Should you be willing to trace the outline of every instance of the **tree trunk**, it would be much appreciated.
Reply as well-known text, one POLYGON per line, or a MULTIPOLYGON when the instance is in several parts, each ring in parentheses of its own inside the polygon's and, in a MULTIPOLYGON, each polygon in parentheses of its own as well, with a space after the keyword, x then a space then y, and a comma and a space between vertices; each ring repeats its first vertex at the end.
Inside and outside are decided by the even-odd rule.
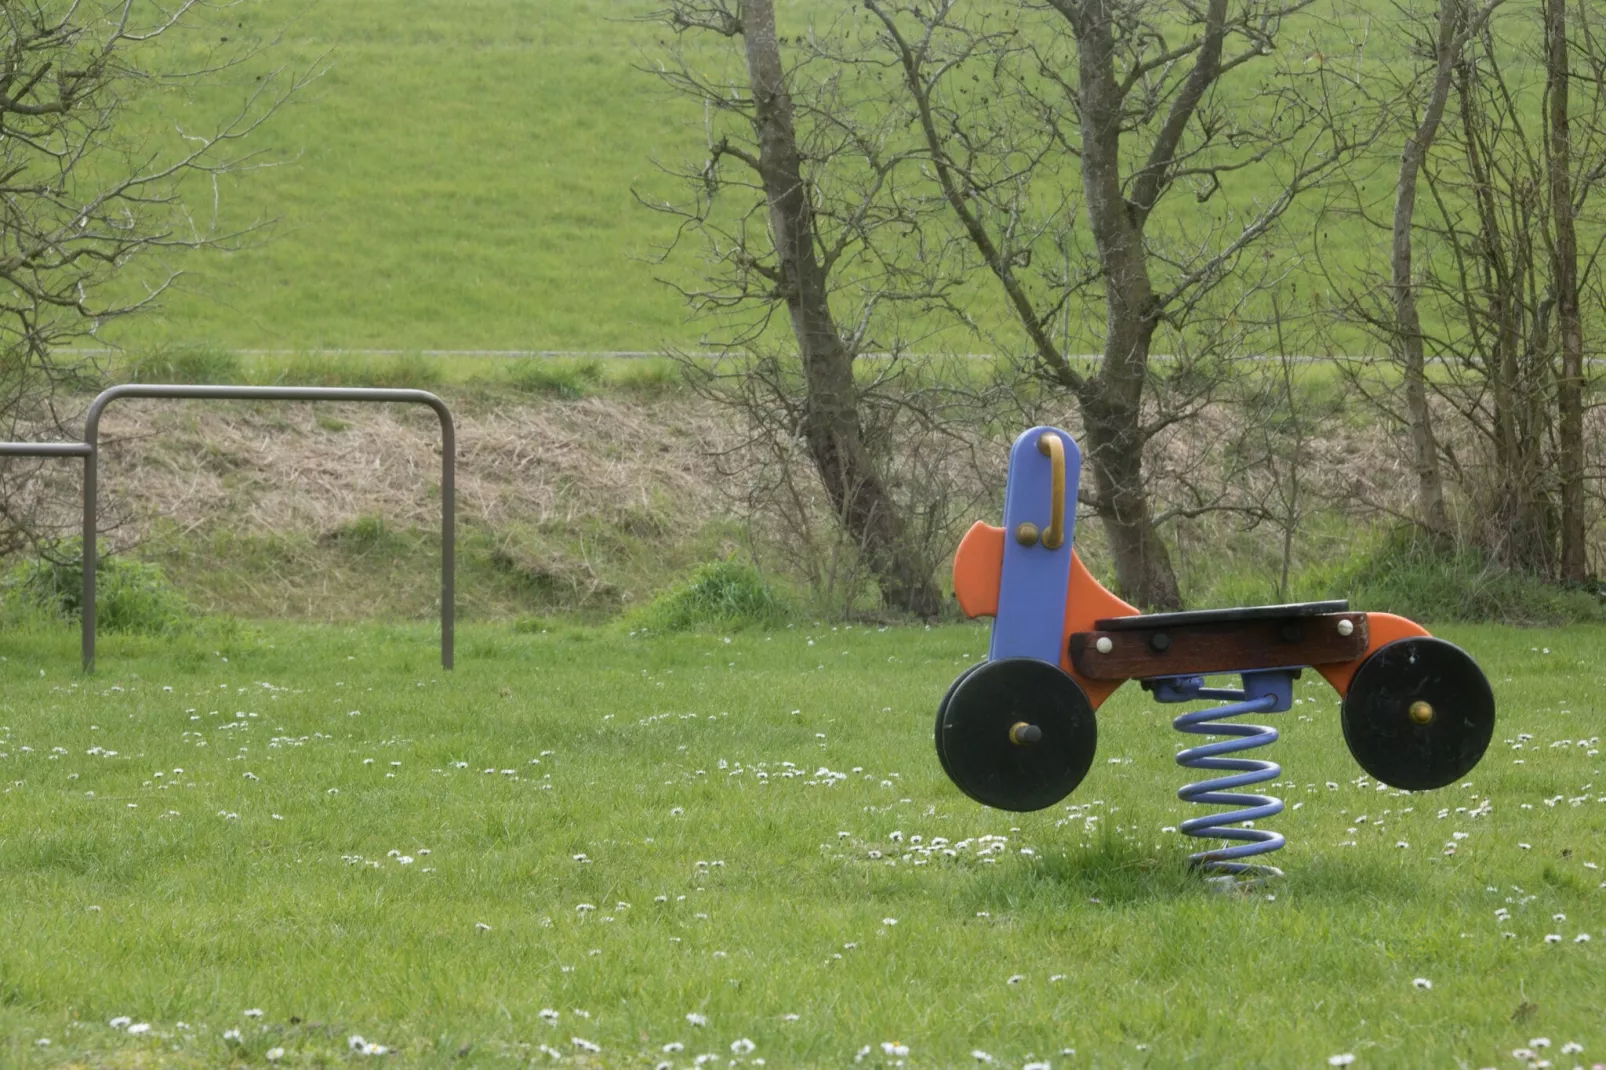
POLYGON ((1579 299, 1577 240, 1571 189, 1571 146, 1569 126, 1567 16, 1565 0, 1546 0, 1546 87, 1548 152, 1546 163, 1551 218, 1554 229, 1553 274, 1563 370, 1558 387, 1559 429, 1559 477, 1561 496, 1560 579, 1582 583, 1587 577, 1584 508, 1583 376, 1583 338, 1579 299))
POLYGON ((843 342, 830 310, 826 273, 818 254, 814 216, 802 168, 775 27, 773 0, 743 0, 741 16, 747 68, 754 101, 754 129, 759 148, 758 167, 768 203, 772 237, 782 278, 781 286, 801 356, 808 396, 804 432, 811 458, 844 527, 857 542, 878 581, 884 604, 929 618, 939 613, 942 598, 931 572, 906 545, 901 517, 863 444, 853 372, 854 355, 843 342))
POLYGON ((1491 145, 1487 137, 1490 120, 1476 98, 1476 65, 1464 59, 1457 65, 1456 88, 1466 162, 1477 223, 1475 249, 1476 284, 1489 339, 1489 383, 1492 406, 1487 429, 1495 455, 1495 473, 1478 517, 1483 530, 1479 541, 1508 567, 1541 575, 1553 575, 1555 523, 1546 485, 1547 466, 1544 455, 1547 419, 1542 392, 1546 384, 1531 371, 1534 360, 1548 361, 1549 344, 1545 314, 1525 316, 1524 290, 1538 271, 1530 229, 1539 222, 1531 213, 1516 212, 1509 225, 1502 223, 1502 207, 1527 208, 1538 190, 1507 201, 1498 196, 1491 145))
MULTIPOLYGON (((1169 610, 1181 608, 1180 591, 1166 548, 1154 527, 1142 475, 1142 398, 1151 341, 1161 313, 1150 280, 1141 224, 1153 202, 1131 205, 1123 194, 1121 146, 1124 95, 1116 81, 1112 12, 1102 0, 1089 0, 1071 20, 1079 51, 1078 81, 1083 184, 1088 214, 1106 284, 1106 338, 1099 373, 1078 392, 1101 515, 1116 565, 1118 591, 1122 597, 1141 606, 1169 610)), ((1195 75, 1219 65, 1220 38, 1213 34, 1195 59, 1195 75)), ((1225 9, 1225 0, 1212 0, 1212 13, 1225 9)))
POLYGON ((1413 136, 1406 142, 1400 158, 1392 234, 1391 257, 1392 292, 1395 327, 1404 367, 1404 387, 1418 486, 1418 502, 1421 520, 1437 545, 1448 545, 1451 533, 1426 382, 1424 344, 1412 273, 1412 226, 1420 169, 1436 136, 1447 103, 1456 62, 1466 41, 1468 18, 1464 0, 1440 0, 1435 71, 1426 106, 1413 136))

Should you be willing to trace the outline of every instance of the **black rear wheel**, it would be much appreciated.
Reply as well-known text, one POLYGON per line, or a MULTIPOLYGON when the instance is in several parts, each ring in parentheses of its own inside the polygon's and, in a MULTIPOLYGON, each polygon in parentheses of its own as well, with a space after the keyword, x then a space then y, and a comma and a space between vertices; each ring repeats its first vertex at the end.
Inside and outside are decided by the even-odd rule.
POLYGON ((1371 654, 1356 671, 1342 704, 1342 723, 1345 740, 1356 761, 1378 781, 1404 790, 1430 790, 1456 782, 1478 764, 1492 739, 1496 707, 1488 681, 1474 659, 1453 644, 1435 637, 1417 636, 1389 642, 1371 654))

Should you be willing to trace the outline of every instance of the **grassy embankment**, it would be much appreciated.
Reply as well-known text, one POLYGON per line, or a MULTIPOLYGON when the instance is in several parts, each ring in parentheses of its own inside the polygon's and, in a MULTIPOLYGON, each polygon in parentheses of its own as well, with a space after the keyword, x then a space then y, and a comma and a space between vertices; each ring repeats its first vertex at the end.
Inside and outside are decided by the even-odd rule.
MULTIPOLYGON (((380 0, 349 0, 291 10, 268 4, 229 12, 227 24, 169 42, 178 55, 203 55, 219 38, 277 40, 265 55, 200 94, 162 93, 143 103, 138 118, 158 141, 230 112, 270 67, 326 72, 256 135, 251 146, 279 165, 223 180, 220 201, 225 226, 276 219, 268 241, 232 254, 186 261, 192 273, 159 313, 121 327, 113 336, 137 348, 183 344, 238 349, 654 349, 666 343, 694 345, 702 330, 659 276, 691 284, 702 266, 691 249, 663 268, 649 260, 673 236, 673 222, 637 203, 679 197, 682 188, 662 170, 699 163, 706 152, 703 109, 671 94, 641 68, 662 58, 668 33, 641 18, 654 3, 559 0, 533 5, 500 0, 424 0, 400 20, 380 0)), ((1406 61, 1394 7, 1373 4, 1375 11, 1336 22, 1310 11, 1287 21, 1282 38, 1289 62, 1302 74, 1349 62, 1361 40, 1372 89, 1406 61)), ((1202 207, 1184 190, 1155 221, 1156 237, 1211 218, 1230 233, 1276 189, 1273 169, 1245 172, 1202 207)), ((1309 238, 1317 218, 1315 203, 1295 210, 1271 246, 1303 309, 1318 297, 1309 238)), ((985 334, 948 339, 959 349, 1006 350, 1015 345, 998 292, 983 281, 964 302, 985 334)), ((1377 238, 1339 214, 1324 226, 1323 249, 1338 267, 1372 262, 1377 238)), ((842 14, 829 4, 788 8, 792 30, 842 14)), ((1249 98, 1253 110, 1259 75, 1237 79, 1225 92, 1249 98)), ((1081 323, 1068 323, 1070 348, 1092 349, 1081 323)), ((1073 203, 1079 200, 1077 176, 1067 169, 1062 182, 1073 203)), ((1374 195, 1390 185, 1381 175, 1363 179, 1374 195)), ((214 190, 195 191, 209 211, 214 190)))
MULTIPOLYGON (((163 139, 227 113, 271 66, 327 71, 258 134, 252 146, 280 164, 221 182, 223 224, 277 220, 263 243, 175 264, 192 272, 156 313, 111 331, 131 352, 113 361, 113 376, 158 381, 357 383, 442 389, 468 410, 517 398, 603 394, 635 399, 672 393, 672 371, 663 361, 522 361, 421 355, 428 349, 645 349, 696 342, 702 329, 656 276, 699 270, 694 256, 660 268, 643 259, 669 234, 664 220, 634 201, 675 195, 675 185, 656 166, 698 158, 704 131, 700 109, 669 96, 639 65, 662 50, 660 30, 636 19, 653 5, 564 0, 532 6, 496 0, 421 3, 402 21, 376 0, 286 10, 277 4, 230 11, 230 23, 168 41, 176 57, 203 55, 219 38, 278 40, 260 60, 228 72, 207 92, 157 91, 129 117, 163 139), (319 349, 372 347, 399 354, 332 357, 319 349)), ((306 530, 217 530, 230 515, 172 515, 157 550, 205 606, 249 613, 325 613, 310 599, 253 597, 254 576, 295 577, 323 570, 361 572, 368 562, 427 577, 433 552, 428 529, 354 497, 346 515, 306 530), (234 572, 243 582, 196 582, 234 572)), ((582 574, 601 558, 627 556, 606 516, 575 532, 469 528, 465 572, 488 579, 468 610, 498 615, 577 609, 572 591, 593 586, 582 574), (533 547, 535 587, 494 564, 494 550, 520 540, 533 547), (540 560, 550 550, 563 560, 555 571, 540 560)), ((1215 527, 1183 549, 1185 586, 1197 601, 1262 600, 1271 595, 1262 533, 1236 531, 1215 527)), ((606 578, 608 588, 640 591, 663 585, 698 554, 730 543, 731 530, 683 523, 670 510, 662 549, 687 538, 694 549, 606 578)), ((1321 565, 1371 550, 1340 518, 1310 524, 1302 558, 1321 565)), ((981 284, 967 308, 989 331, 957 340, 957 348, 1009 350, 1008 331, 993 292, 981 284)), ((1299 239, 1314 219, 1293 215, 1275 245, 1310 307, 1307 252, 1299 239)), ((334 588, 343 603, 428 616, 428 604, 390 600, 387 581, 334 588)), ((1383 72, 1402 61, 1400 38, 1375 17, 1366 27, 1367 61, 1383 72)), ((1268 192, 1271 176, 1256 171, 1210 202, 1243 214, 1268 192)), ((1343 263, 1363 263, 1370 238, 1336 218, 1324 241, 1343 263)), ((1291 54, 1320 45, 1334 26, 1294 19, 1286 30, 1291 54)), ((249 456, 235 455, 228 479, 246 488, 259 477, 249 456)), ((1300 376, 1330 393, 1330 371, 1304 368, 1300 376)), ((1302 588, 1330 593, 1325 573, 1301 580, 1302 588)), ((798 27, 828 4, 789 10, 798 27)), ((605 599, 586 603, 586 612, 617 609, 605 599)))

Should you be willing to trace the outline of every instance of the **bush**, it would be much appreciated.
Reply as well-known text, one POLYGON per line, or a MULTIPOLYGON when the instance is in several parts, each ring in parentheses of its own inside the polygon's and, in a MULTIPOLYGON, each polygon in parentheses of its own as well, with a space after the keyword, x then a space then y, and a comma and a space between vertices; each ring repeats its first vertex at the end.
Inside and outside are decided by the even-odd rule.
POLYGON ((1388 534, 1376 549, 1361 555, 1340 569, 1334 583, 1336 595, 1349 597, 1357 608, 1398 613, 1420 621, 1461 621, 1553 625, 1606 619, 1600 599, 1588 591, 1559 587, 1540 578, 1506 569, 1485 559, 1475 551, 1440 552, 1412 529, 1400 529, 1388 534))
POLYGON ((701 628, 732 629, 751 626, 772 627, 784 623, 791 615, 785 603, 752 565, 732 560, 725 560, 698 566, 683 583, 660 595, 642 611, 640 622, 650 628, 665 631, 686 631, 701 628))
MULTIPOLYGON (((170 634, 187 629, 194 622, 193 610, 158 565, 105 554, 97 559, 96 580, 97 630, 155 634, 170 634)), ((47 556, 16 564, 4 579, 6 602, 70 622, 81 619, 82 566, 79 540, 64 540, 47 548, 47 556)))

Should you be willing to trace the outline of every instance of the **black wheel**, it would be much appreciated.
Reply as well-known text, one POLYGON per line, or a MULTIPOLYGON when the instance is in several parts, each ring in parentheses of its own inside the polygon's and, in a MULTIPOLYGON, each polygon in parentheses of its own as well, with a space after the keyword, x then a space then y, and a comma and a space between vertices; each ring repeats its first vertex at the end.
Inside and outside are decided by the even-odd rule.
POLYGON ((1079 685, 1057 666, 1031 658, 1011 658, 979 664, 958 679, 940 708, 937 729, 938 754, 951 780, 968 796, 986 805, 1009 811, 1031 811, 1051 806, 1071 792, 1087 774, 1096 750, 1097 732, 1093 706, 1079 685))
POLYGON ((1356 671, 1341 707, 1344 738, 1356 761, 1378 781, 1407 791, 1441 788, 1464 777, 1480 760, 1492 739, 1496 708, 1488 681, 1474 660, 1454 644, 1432 637, 1409 637, 1386 644, 1370 655, 1356 671))
POLYGON ((944 751, 942 727, 945 714, 953 695, 963 681, 984 664, 985 660, 966 668, 952 683, 938 705, 934 730, 934 742, 939 761, 945 773, 952 780, 954 775, 948 764, 944 751))

